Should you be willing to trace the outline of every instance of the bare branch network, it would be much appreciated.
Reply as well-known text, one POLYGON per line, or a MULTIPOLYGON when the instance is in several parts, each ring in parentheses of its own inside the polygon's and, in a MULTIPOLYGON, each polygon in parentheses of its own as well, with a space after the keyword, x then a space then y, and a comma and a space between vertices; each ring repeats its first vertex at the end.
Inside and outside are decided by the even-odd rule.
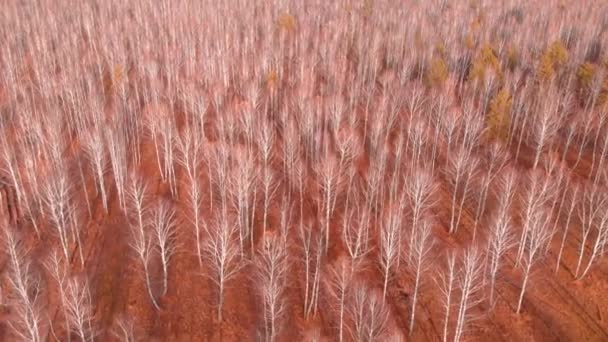
POLYGON ((272 0, 268 1, 5 0, 0 8, 0 266, 0 341, 317 341, 608 340, 607 262, 604 256, 608 243, 608 4, 601 1, 444 1, 341 0, 333 1, 272 0))

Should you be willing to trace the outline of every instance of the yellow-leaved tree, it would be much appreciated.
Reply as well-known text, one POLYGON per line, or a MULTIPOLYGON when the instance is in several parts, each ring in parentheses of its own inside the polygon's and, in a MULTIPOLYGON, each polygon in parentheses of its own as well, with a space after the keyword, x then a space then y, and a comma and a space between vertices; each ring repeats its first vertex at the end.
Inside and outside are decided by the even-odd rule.
POLYGON ((488 112, 486 118, 488 140, 500 139, 504 141, 508 139, 508 135, 510 122, 510 114, 512 106, 512 97, 508 89, 503 87, 490 102, 488 112))

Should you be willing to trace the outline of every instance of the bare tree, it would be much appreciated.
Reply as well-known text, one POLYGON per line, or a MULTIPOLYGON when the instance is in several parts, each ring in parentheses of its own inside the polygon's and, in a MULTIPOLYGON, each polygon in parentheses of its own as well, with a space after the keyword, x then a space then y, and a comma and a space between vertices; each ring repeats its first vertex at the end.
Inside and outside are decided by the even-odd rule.
POLYGON ((204 243, 203 248, 211 273, 209 276, 218 289, 218 308, 217 317, 221 322, 222 318, 225 290, 228 282, 236 276, 242 267, 242 263, 239 257, 239 251, 238 242, 235 235, 237 234, 235 225, 231 223, 226 215, 221 214, 216 220, 214 224, 207 228, 208 236, 204 243))
MULTIPOLYGON (((254 161, 249 151, 237 151, 235 158, 235 163, 230 181, 230 190, 233 206, 236 212, 240 246, 240 252, 243 256, 246 242, 249 238, 252 253, 254 248, 254 220, 256 184, 257 179, 254 161)), ((268 178, 264 184, 267 185, 268 178)))
POLYGON ((538 113, 539 117, 537 117, 532 127, 533 127, 532 137, 535 145, 535 155, 533 164, 533 168, 537 167, 540 161, 543 152, 547 145, 551 144, 559 128, 560 122, 558 119, 559 115, 558 114, 560 103, 562 101, 543 101, 544 104, 537 113, 538 113))
POLYGON ((120 208, 126 211, 125 188, 128 164, 126 140, 123 130, 119 122, 114 122, 110 130, 106 132, 106 143, 107 143, 114 180, 117 191, 120 208))
MULTIPOLYGON (((11 147, 11 144, 6 141, 6 138, 2 137, 0 141, 3 147, 0 150, 0 159, 2 163, 0 166, 0 172, 7 176, 15 190, 16 200, 17 205, 25 207, 26 211, 32 219, 33 227, 38 237, 40 234, 39 229, 35 219, 33 219, 33 211, 28 194, 24 187, 23 180, 17 160, 15 148, 11 147)), ((27 171, 27 162, 32 160, 32 156, 22 156, 22 158, 26 163, 24 165, 27 171)), ((32 180, 36 181, 38 177, 28 177, 32 180)), ((35 184, 30 184, 33 189, 35 184)), ((31 153, 28 150, 25 154, 31 153)))
POLYGON ((458 228, 462 214, 463 209, 467 199, 471 195, 472 187, 472 180, 475 176, 477 169, 478 160, 471 155, 471 151, 464 147, 457 150, 454 157, 449 159, 451 164, 448 168, 449 179, 453 187, 451 206, 451 211, 449 232, 454 233, 458 228))
POLYGON ((369 242, 370 239, 368 226, 370 213, 365 208, 361 208, 359 204, 358 197, 354 193, 349 190, 346 202, 346 206, 342 216, 342 239, 351 260, 351 272, 355 267, 355 265, 361 263, 366 254, 370 253, 369 242), (353 203, 350 205, 351 199, 353 203))
POLYGON ((398 207, 387 208, 387 210, 379 230, 379 265, 382 271, 383 277, 383 296, 386 300, 386 294, 389 280, 391 273, 396 266, 399 255, 400 243, 400 236, 402 233, 402 215, 398 207))
POLYGON ((584 190, 579 213, 579 217, 581 230, 581 234, 579 255, 575 271, 575 277, 578 278, 580 269, 588 239, 591 232, 603 215, 602 213, 606 211, 606 206, 608 203, 608 197, 596 187, 589 186, 584 190))
POLYGON ((175 145, 178 152, 176 160, 183 168, 190 184, 194 183, 199 178, 200 168, 202 161, 202 157, 201 150, 203 142, 202 138, 203 134, 199 126, 191 125, 185 127, 181 134, 177 135, 175 145))
POLYGON ((263 169, 262 174, 262 184, 264 196, 263 201, 262 231, 262 234, 264 234, 268 228, 268 217, 270 209, 271 203, 278 189, 279 185, 275 176, 273 170, 268 167, 263 169))
POLYGON ((159 201, 153 209, 151 217, 151 228, 153 229, 155 237, 155 244, 159 253, 163 270, 162 295, 165 295, 168 289, 168 271, 170 260, 175 253, 177 247, 175 233, 175 212, 170 203, 166 201, 159 201))
POLYGON ((337 309, 339 318, 338 321, 338 341, 342 342, 344 338, 345 306, 348 295, 352 285, 353 275, 352 261, 350 261, 345 257, 341 257, 334 263, 336 264, 330 266, 328 272, 325 283, 332 298, 337 301, 337 309))
POLYGON ((549 177, 545 177, 545 173, 539 170, 531 170, 527 183, 527 190, 523 195, 522 232, 520 236, 518 250, 515 265, 518 266, 524 253, 527 243, 527 239, 531 228, 538 212, 542 211, 547 205, 554 194, 555 186, 549 177))
POLYGON ((559 271, 559 268, 564 248, 568 234, 571 224, 571 218, 577 203, 579 203, 579 185, 575 184, 573 189, 567 192, 570 194, 570 201, 565 224, 564 225, 564 229, 557 258, 555 272, 559 271))
POLYGON ((72 278, 68 279, 65 289, 65 303, 69 321, 73 331, 78 336, 80 341, 93 341, 95 336, 95 331, 93 330, 92 323, 94 312, 94 308, 91 302, 91 297, 87 281, 76 278, 72 278))
POLYGON ((540 254, 549 240, 551 231, 548 225, 551 214, 539 207, 528 221, 528 226, 523 228, 528 231, 527 238, 525 241, 525 245, 523 261, 523 282, 520 294, 516 313, 519 314, 521 310, 524 295, 532 267, 538 260, 541 255, 540 254))
MULTIPOLYGON (((598 194, 600 196, 599 203, 588 203, 590 206, 589 210, 594 210, 594 206, 597 205, 601 211, 601 215, 599 217, 595 217, 595 213, 589 212, 586 220, 592 220, 596 233, 591 252, 585 268, 579 276, 580 263, 582 259, 579 256, 579 261, 577 264, 577 268, 574 275, 579 279, 581 279, 586 275, 596 259, 602 255, 604 250, 604 247, 608 241, 608 211, 606 205, 608 204, 605 189, 602 187, 597 190, 605 190, 598 194)), ((581 241, 581 245, 583 245, 585 238, 581 241)), ((584 251, 582 247, 580 256, 584 251)), ((584 207, 586 201, 582 203, 584 207)), ((583 225, 588 224, 586 221, 583 225)))
POLYGON ((288 263, 286 246, 281 239, 274 235, 268 235, 263 237, 263 243, 258 257, 255 261, 257 272, 257 279, 264 312, 264 331, 265 341, 271 342, 276 340, 281 328, 281 321, 286 312, 286 305, 284 296, 284 292, 286 287, 286 277, 288 270, 288 263))
POLYGON ((11 290, 9 297, 9 305, 14 311, 8 325, 17 337, 25 341, 40 342, 46 340, 42 333, 43 331, 43 315, 40 303, 40 298, 42 291, 40 280, 33 272, 30 261, 28 259, 28 250, 24 248, 17 236, 12 232, 10 227, 4 227, 6 250, 9 266, 8 279, 11 290))
POLYGON ((316 314, 318 301, 321 276, 321 265, 324 252, 323 244, 324 240, 323 235, 319 234, 314 234, 311 228, 300 223, 298 235, 302 249, 302 261, 304 265, 304 306, 303 310, 305 319, 310 316, 316 314))
POLYGON ((133 236, 133 240, 131 246, 136 253, 139 260, 142 264, 144 273, 145 282, 148 294, 151 300, 154 307, 158 310, 160 310, 160 307, 154 295, 150 275, 150 263, 152 258, 152 254, 154 250, 152 238, 146 233, 142 234, 136 233, 133 236))
POLYGON ((136 239, 141 241, 145 240, 146 232, 146 228, 148 224, 146 217, 148 212, 147 197, 147 186, 138 173, 132 172, 128 179, 127 195, 129 214, 129 219, 136 222, 131 222, 130 226, 136 239))
POLYGON ((462 267, 457 278, 457 284, 460 291, 460 301, 458 310, 457 323, 454 336, 454 341, 460 341, 465 329, 465 323, 472 308, 481 302, 481 298, 478 293, 482 290, 482 283, 481 279, 483 272, 483 259, 481 254, 477 248, 473 247, 467 249, 463 257, 462 267))
POLYGON ((97 129, 82 137, 85 152, 89 161, 92 170, 96 185, 96 189, 99 191, 103 208, 107 214, 108 208, 108 198, 104 179, 108 163, 106 155, 105 144, 100 132, 97 129))
POLYGON ((262 235, 266 232, 267 228, 268 212, 271 201, 278 186, 270 164, 272 156, 273 147, 275 138, 274 128, 268 122, 263 122, 259 131, 258 142, 258 147, 261 159, 262 159, 262 170, 261 180, 264 188, 263 211, 263 224, 262 235))
POLYGON ((60 242, 66 260, 70 258, 69 241, 69 235, 71 212, 73 209, 71 205, 71 188, 67 176, 63 170, 58 170, 56 174, 47 179, 43 192, 43 200, 52 225, 56 232, 60 242))
POLYGON ((414 279, 414 287, 412 297, 412 307, 409 328, 410 336, 412 333, 414 328, 416 308, 417 300, 420 287, 422 283, 422 276, 426 271, 428 269, 429 263, 428 255, 433 244, 432 229, 431 221, 426 220, 421 220, 418 226, 414 227, 412 234, 416 234, 410 247, 412 255, 410 258, 410 266, 415 274, 414 279))
POLYGON ((374 291, 361 282, 358 282, 353 285, 353 295, 346 307, 347 315, 350 323, 345 326, 353 341, 378 341, 387 331, 389 320, 389 310, 383 299, 381 294, 374 291))
POLYGON ((152 114, 147 123, 154 145, 157 159, 157 163, 162 180, 169 183, 172 195, 176 196, 177 194, 174 165, 173 144, 175 139, 174 136, 176 130, 174 117, 170 114, 157 112, 152 114))
POLYGON ((123 342, 136 342, 135 333, 135 323, 133 318, 121 314, 115 318, 113 326, 110 332, 113 336, 123 342))
POLYGON ((447 342, 449 336, 448 333, 450 318, 451 310, 452 312, 453 301, 452 297, 455 290, 454 287, 455 287, 454 283, 456 279, 456 261, 455 254, 449 253, 447 259, 447 269, 441 272, 438 277, 437 282, 440 288, 442 295, 442 301, 443 307, 445 311, 445 315, 443 325, 443 336, 442 341, 447 342))
POLYGON ((325 239, 324 243, 325 247, 325 252, 326 254, 329 247, 330 227, 331 220, 334 212, 337 197, 338 175, 338 166, 335 161, 329 153, 326 153, 326 157, 320 162, 316 171, 317 172, 318 180, 321 190, 320 206, 322 213, 322 217, 321 219, 323 232, 325 239))
MULTIPOLYGON (((410 235, 409 245, 412 246, 414 245, 415 230, 419 223, 426 213, 435 203, 435 193, 437 189, 437 185, 431 173, 425 170, 418 168, 412 170, 411 174, 405 178, 405 183, 404 190, 407 195, 409 206, 411 211, 412 223, 412 232, 410 235)), ((411 248, 408 256, 411 257, 412 251, 411 248)))
POLYGON ((489 297, 490 305, 494 306, 494 295, 496 276, 498 272, 501 260, 508 250, 515 245, 515 241, 512 229, 510 218, 508 214, 508 205, 502 202, 500 206, 491 218, 491 229, 488 244, 488 254, 490 258, 489 264, 490 292, 489 297))
POLYGON ((62 314, 65 321, 65 329, 68 341, 71 341, 71 323, 67 308, 68 307, 66 289, 68 278, 68 268, 64 258, 62 258, 62 254, 55 251, 45 263, 45 268, 50 272, 51 276, 56 282, 62 309, 62 314))
POLYGON ((480 184, 480 190, 478 198, 478 204, 476 208, 472 240, 475 240, 477 229, 483 214, 484 214, 488 197, 490 186, 493 181, 505 165, 507 161, 507 155, 504 147, 500 142, 495 142, 488 148, 485 164, 485 172, 482 173, 480 184))

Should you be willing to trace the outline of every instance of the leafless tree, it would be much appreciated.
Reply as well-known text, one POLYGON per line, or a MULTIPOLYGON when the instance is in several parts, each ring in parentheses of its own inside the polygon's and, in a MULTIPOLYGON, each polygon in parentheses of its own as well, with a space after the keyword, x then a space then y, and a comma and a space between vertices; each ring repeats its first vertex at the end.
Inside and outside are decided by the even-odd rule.
POLYGON ((558 114, 560 103, 562 101, 543 101, 544 104, 537 113, 539 115, 536 119, 533 125, 533 131, 532 136, 535 147, 535 155, 533 164, 533 168, 537 167, 540 161, 543 152, 546 147, 551 144, 559 128, 560 122, 558 119, 558 114))
MULTIPOLYGON (((412 232, 410 235, 409 245, 413 247, 415 234, 414 232, 419 223, 423 218, 426 213, 435 203, 435 194, 437 189, 437 185, 431 173, 425 170, 418 168, 412 170, 411 174, 405 178, 405 182, 404 191, 407 195, 409 206, 411 211, 412 223, 412 232)), ((410 249, 409 257, 411 257, 412 250, 410 249)))
POLYGON ((337 196, 338 178, 338 166, 335 160, 331 156, 330 154, 326 153, 326 157, 318 164, 317 172, 318 180, 321 190, 320 206, 322 214, 321 223, 322 221, 322 228, 325 240, 324 243, 326 254, 329 247, 330 225, 335 208, 337 196))
POLYGON ((93 329, 92 324, 94 312, 94 307, 92 306, 91 297, 87 281, 73 277, 68 280, 65 289, 65 303, 69 321, 73 331, 78 336, 80 341, 93 341, 95 336, 95 332, 93 329))
POLYGON ((368 224, 370 215, 365 208, 361 208, 358 199, 359 198, 354 191, 349 190, 346 202, 346 206, 342 215, 342 239, 351 261, 351 272, 355 266, 362 262, 364 257, 370 252, 369 240, 370 240, 368 224))
POLYGON ((196 248, 196 254, 199 262, 199 266, 202 266, 201 244, 201 214, 203 199, 202 187, 200 183, 200 167, 203 161, 201 151, 203 142, 202 135, 204 137, 203 128, 198 125, 187 125, 182 134, 177 136, 176 146, 179 153, 177 160, 183 168, 187 176, 187 192, 186 201, 188 205, 189 213, 187 216, 194 229, 196 248))
POLYGON ((557 258, 555 272, 559 271, 559 268, 564 248, 568 234, 571 224, 571 218, 576 206, 579 202, 580 197, 579 190, 579 185, 575 184, 572 190, 568 191, 570 197, 569 201, 570 201, 567 213, 566 221, 564 225, 564 229, 557 258))
POLYGON ((346 307, 347 316, 349 317, 349 323, 345 326, 353 341, 377 341, 386 333, 389 324, 390 314, 388 307, 383 300, 382 295, 369 288, 361 282, 358 282, 353 285, 353 295, 346 307))
POLYGON ((208 236, 204 241, 203 248, 211 273, 209 276, 218 289, 218 308, 217 317, 221 322, 222 318, 225 290, 228 282, 234 278, 242 268, 242 262, 239 257, 239 250, 236 228, 226 215, 220 213, 213 225, 207 227, 208 236))
POLYGON ((203 161, 201 151, 203 143, 201 127, 192 125, 194 126, 186 126, 181 134, 177 134, 175 145, 178 152, 176 160, 182 167, 186 174, 186 175, 190 185, 199 178, 200 168, 203 161))
MULTIPOLYGON (((16 148, 12 147, 6 138, 1 138, 0 143, 4 147, 0 149, 0 162, 1 160, 0 169, 0 173, 5 174, 12 184, 11 184, 15 190, 16 200, 16 204, 25 208, 25 209, 31 218, 33 214, 32 204, 23 183, 23 179, 19 170, 20 168, 17 162, 16 152, 16 148)), ((36 220, 32 219, 33 228, 39 238, 40 232, 36 220)), ((32 160, 32 156, 22 156, 21 158, 27 162, 32 160)), ((23 153, 28 154, 28 150, 23 153)), ((28 165, 25 164, 26 171, 28 165)), ((37 176, 32 179, 35 180, 37 176)))
POLYGON ((229 180, 229 189, 231 197, 231 202, 237 217, 237 224, 239 235, 240 249, 240 253, 244 255, 244 249, 248 238, 251 245, 251 250, 254 251, 254 239, 253 235, 254 227, 255 197, 257 182, 256 173, 254 161, 249 151, 237 150, 234 156, 234 165, 231 172, 229 180))
MULTIPOLYGON (((605 188, 597 186, 596 190, 591 190, 594 192, 599 191, 599 194, 590 194, 591 198, 586 198, 589 196, 585 196, 585 200, 583 202, 583 212, 581 213, 582 227, 591 224, 596 232, 591 253, 587 262, 587 265, 583 271, 579 274, 582 258, 583 253, 584 255, 584 244, 588 238, 584 235, 581 241, 581 249, 575 272, 575 276, 577 279, 581 279, 586 275, 596 259, 602 255, 604 250, 604 247, 608 241, 608 199, 606 196, 605 188), (599 209, 602 213, 596 213, 595 209, 599 209), (596 196, 600 198, 595 199, 596 196)), ((586 229, 590 228, 582 228, 586 229)))
POLYGON ((478 204, 476 208, 472 240, 475 240, 477 229, 480 222, 481 218, 485 211, 489 191, 491 184, 496 177, 505 165, 507 161, 507 155, 504 146, 496 141, 488 148, 485 165, 485 169, 482 175, 480 183, 480 190, 478 198, 478 204))
POLYGON ((579 217, 581 230, 581 234, 579 255, 575 271, 575 277, 578 277, 588 239, 593 227, 597 224, 606 208, 608 197, 596 187, 589 186, 583 190, 583 196, 579 213, 579 217))
POLYGON ((135 324, 134 319, 125 315, 118 315, 114 321, 114 325, 110 332, 113 336, 123 342, 136 342, 135 333, 135 324))
POLYGON ((264 331, 265 341, 275 341, 280 331, 281 325, 281 321, 286 313, 286 302, 284 296, 284 292, 286 288, 286 277, 289 265, 288 263, 286 246, 281 239, 275 235, 268 235, 263 237, 263 243, 259 255, 255 262, 257 273, 257 278, 264 315, 264 331))
POLYGON ((169 183, 172 195, 177 195, 176 183, 174 165, 173 145, 174 143, 175 130, 176 130, 174 117, 167 113, 156 112, 152 114, 147 123, 154 145, 156 154, 158 167, 162 180, 169 183))
POLYGON ((412 297, 412 307, 409 328, 410 336, 412 333, 414 328, 416 308, 419 290, 422 283, 422 276, 428 268, 430 260, 428 258, 430 250, 433 244, 432 229, 431 221, 427 220, 421 220, 418 226, 414 227, 412 234, 416 234, 410 247, 412 255, 410 258, 410 266, 414 274, 414 287, 412 297))
POLYGON ((454 341, 460 341, 465 329, 465 324, 469 314, 469 310, 481 302, 481 297, 479 294, 482 289, 483 260, 482 255, 477 248, 471 247, 465 251, 460 271, 457 279, 457 285, 460 291, 460 301, 458 309, 457 324, 454 336, 454 341))
POLYGON ((528 226, 524 228, 528 231, 527 238, 525 241, 525 246, 523 260, 523 282, 520 294, 516 313, 519 314, 521 310, 524 295, 532 267, 538 260, 541 256, 540 254, 544 249, 545 245, 549 242, 551 232, 548 225, 551 214, 539 207, 528 221, 528 226))
POLYGON ((323 245, 324 239, 323 235, 314 233, 310 227, 301 223, 298 228, 299 230, 298 235, 300 243, 302 247, 302 261, 304 265, 304 306, 303 310, 305 318, 316 314, 318 301, 321 276, 321 264, 324 253, 324 249, 323 245))
POLYGON ((146 229, 148 222, 146 219, 148 211, 147 196, 148 196, 147 185, 138 173, 132 172, 129 176, 128 180, 127 195, 129 214, 129 219, 133 221, 130 225, 132 228, 135 239, 141 241, 145 240, 146 233, 146 229))
POLYGON ((519 239, 519 245, 515 265, 518 266, 524 253, 524 251, 527 245, 527 239, 534 221, 538 212, 542 211, 545 208, 554 194, 555 188, 553 183, 550 178, 545 176, 545 173, 539 170, 531 170, 527 180, 527 190, 523 195, 522 206, 523 204, 522 223, 522 232, 519 239))
POLYGON ((344 338, 345 306, 347 298, 352 285, 353 275, 352 261, 350 261, 345 257, 340 257, 335 263, 329 267, 328 273, 325 282, 332 299, 336 300, 339 319, 338 320, 338 341, 342 342, 344 338))
POLYGON ((104 179, 107 167, 107 160, 104 140, 101 134, 97 129, 92 132, 82 137, 84 149, 89 161, 97 187, 96 187, 100 194, 103 207, 107 214, 108 208, 108 198, 104 179))
POLYGON ((166 201, 162 201, 157 202, 152 211, 151 220, 150 224, 155 236, 155 245, 157 248, 160 256, 163 272, 162 295, 165 295, 168 289, 168 270, 170 261, 177 249, 175 231, 175 212, 170 203, 166 201))
POLYGON ((260 128, 258 138, 258 147, 260 156, 262 160, 261 179, 264 188, 263 211, 263 226, 262 233, 266 233, 267 227, 268 213, 270 204, 278 187, 276 178, 273 172, 270 164, 272 156, 273 148, 275 137, 274 129, 268 122, 263 122, 260 128))
POLYGON ((443 341, 447 342, 449 337, 448 333, 451 310, 452 312, 453 301, 452 297, 455 290, 454 285, 457 276, 456 269, 456 261, 455 254, 449 253, 447 259, 447 269, 442 271, 437 279, 437 282, 440 288, 442 295, 442 302, 445 314, 443 325, 443 341))
POLYGON ((8 301, 10 306, 14 311, 8 325, 18 338, 25 341, 40 342, 46 339, 43 334, 43 314, 40 301, 42 292, 40 280, 33 271, 28 256, 28 250, 24 248, 16 234, 12 232, 10 227, 4 227, 6 250, 9 268, 8 275, 8 279, 11 290, 8 301))
POLYGON ((137 233, 133 234, 133 240, 131 246, 136 253, 139 261, 142 263, 143 268, 146 287, 150 298, 154 307, 158 310, 160 310, 160 307, 155 296, 153 292, 152 284, 151 280, 150 263, 152 259, 154 248, 153 242, 149 234, 144 232, 144 234, 137 233))
POLYGON ((128 162, 126 146, 126 139, 122 127, 115 127, 120 125, 120 123, 116 122, 111 124, 113 127, 108 131, 106 131, 106 143, 107 143, 114 180, 117 191, 120 208, 126 211, 125 188, 125 184, 126 182, 128 162))
POLYGON ((264 234, 268 228, 268 219, 270 208, 272 201, 275 196, 279 186, 276 176, 274 174, 273 170, 268 167, 262 171, 262 184, 264 197, 263 200, 263 205, 262 228, 262 234, 264 234))
POLYGON ((400 239, 399 237, 402 233, 402 214, 397 207, 387 208, 379 229, 379 265, 383 275, 383 296, 385 299, 389 280, 391 273, 396 266, 399 255, 399 249, 402 247, 399 245, 400 239))
POLYGON ((488 243, 488 254, 490 258, 489 264, 490 292, 489 297, 490 305, 494 306, 494 295, 496 276, 498 272, 501 260, 508 250, 515 245, 515 241, 513 233, 511 221, 508 213, 509 205, 503 202, 492 216, 491 221, 491 226, 490 235, 488 243))
POLYGON ((71 202, 71 187, 67 176, 63 170, 58 170, 56 174, 48 178, 42 193, 44 202, 48 216, 58 236, 64 255, 66 259, 70 259, 69 238, 70 220, 73 208, 71 202))
POLYGON ((453 188, 451 203, 451 211, 449 232, 454 233, 458 229, 463 209, 467 199, 471 194, 472 188, 472 181, 477 171, 478 159, 471 155, 471 151, 464 147, 459 149, 455 152, 455 156, 450 158, 451 165, 448 168, 449 178, 453 188))
POLYGON ((68 342, 70 339, 71 326, 70 317, 67 310, 67 300, 66 289, 68 278, 68 268, 65 261, 61 254, 62 253, 53 252, 45 263, 46 269, 50 272, 51 276, 56 282, 62 309, 62 314, 65 321, 65 327, 68 342))
POLYGON ((199 263, 199 266, 202 267, 202 259, 203 261, 201 242, 202 236, 201 231, 204 224, 202 213, 203 195, 201 185, 198 177, 197 177, 190 180, 188 188, 186 200, 188 205, 189 213, 187 216, 194 230, 195 245, 197 258, 199 263))

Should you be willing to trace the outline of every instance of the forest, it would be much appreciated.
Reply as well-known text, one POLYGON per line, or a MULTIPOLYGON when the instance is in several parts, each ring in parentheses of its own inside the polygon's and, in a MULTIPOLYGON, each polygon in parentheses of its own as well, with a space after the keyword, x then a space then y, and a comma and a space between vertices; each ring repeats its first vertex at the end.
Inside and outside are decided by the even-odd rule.
POLYGON ((608 161, 608 3, 602 1, 380 0, 156 0, 7 0, 0 4, 0 309, 0 341, 50 341, 311 341, 608 341, 608 315, 608 161))

